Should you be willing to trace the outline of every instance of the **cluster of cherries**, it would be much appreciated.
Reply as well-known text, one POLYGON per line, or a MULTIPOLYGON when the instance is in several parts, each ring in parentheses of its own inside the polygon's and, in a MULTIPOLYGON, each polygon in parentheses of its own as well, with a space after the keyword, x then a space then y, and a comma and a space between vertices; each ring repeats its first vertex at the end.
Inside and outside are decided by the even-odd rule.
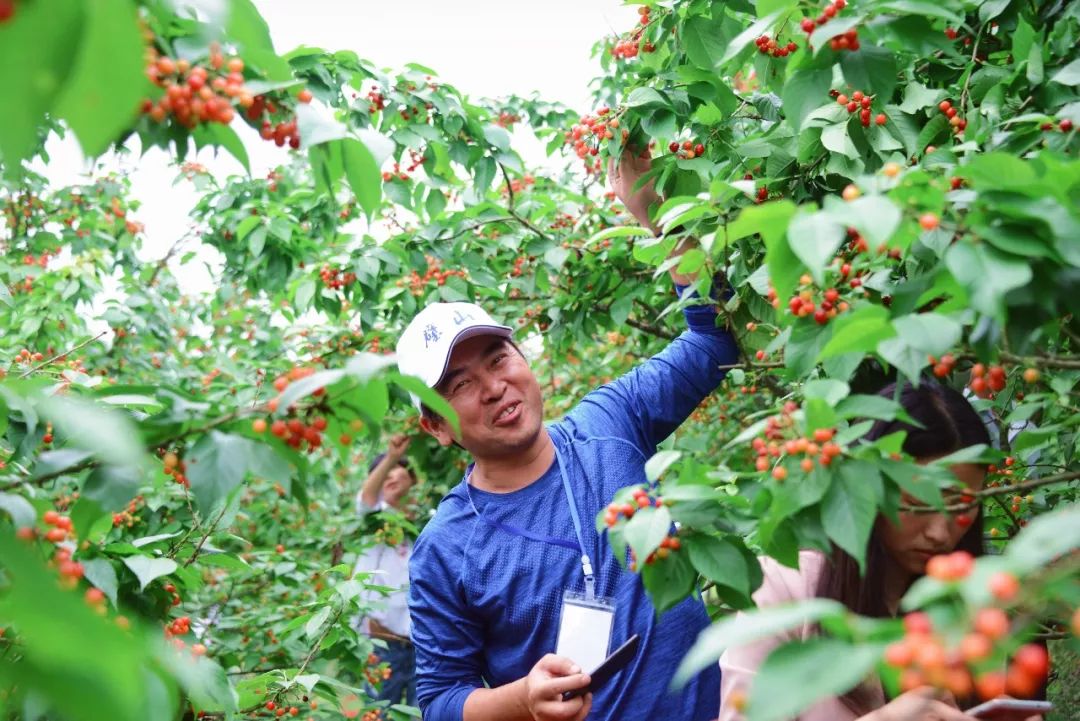
MULTIPOLYGON (((1065 133, 1071 132, 1075 126, 1071 119, 1066 118, 1060 120, 1058 123, 1057 128, 1060 132, 1065 133)), ((1040 129, 1044 131, 1052 131, 1056 128, 1053 122, 1049 122, 1041 124, 1040 129)))
POLYGON ((992 394, 1002 391, 1006 385, 1006 371, 1001 365, 991 365, 988 370, 982 363, 977 363, 972 366, 969 386, 974 393, 981 398, 991 398, 992 394))
POLYGON ((142 102, 141 111, 160 124, 171 116, 180 125, 192 129, 201 123, 215 123, 229 124, 235 116, 233 100, 245 110, 254 104, 254 97, 244 85, 244 61, 239 58, 231 58, 227 62, 219 50, 212 51, 209 58, 209 66, 194 65, 184 58, 178 59, 160 55, 151 45, 147 52, 146 75, 153 84, 165 90, 164 96, 157 101, 147 98, 142 102))
POLYGON ((403 287, 407 282, 411 293, 416 297, 422 296, 432 281, 438 286, 443 286, 449 278, 454 277, 466 278, 466 270, 442 270, 441 261, 432 255, 426 255, 427 269, 422 276, 415 270, 411 271, 407 279, 399 279, 396 283, 396 287, 403 287))
POLYGON ((753 439, 751 447, 755 455, 755 469, 761 473, 771 469, 771 477, 780 483, 788 478, 788 468, 781 462, 784 457, 794 459, 802 455, 799 466, 802 471, 808 473, 814 469, 815 461, 822 466, 829 466, 836 457, 842 455, 844 449, 833 441, 835 428, 819 428, 807 437, 798 433, 792 414, 797 408, 796 403, 788 401, 779 415, 768 417, 763 435, 753 439))
POLYGON ((409 173, 415 172, 425 161, 426 157, 420 152, 409 148, 410 162, 403 171, 400 163, 394 162, 392 171, 382 171, 382 178, 384 182, 389 182, 395 179, 403 181, 408 181, 410 177, 409 173))
POLYGON ((139 494, 129 502, 124 510, 112 514, 112 522, 114 529, 123 526, 130 529, 142 519, 137 515, 140 505, 145 505, 145 497, 139 494))
POLYGON ((535 183, 535 177, 530 174, 526 174, 521 178, 515 178, 511 179, 509 188, 504 184, 500 186, 500 194, 507 195, 511 192, 515 193, 519 193, 532 187, 535 183))
MULTIPOLYGON (((846 0, 835 0, 823 8, 822 13, 816 18, 804 18, 799 25, 809 38, 816 28, 824 25, 837 16, 847 5, 846 0)), ((845 50, 850 50, 854 51, 859 49, 859 43, 857 32, 854 28, 830 40, 830 46, 834 51, 845 50)))
MULTIPOLYGON (((981 700, 989 700, 1006 694, 1021 698, 1034 696, 1045 682, 1049 669, 1049 656, 1044 646, 1033 643, 1021 645, 1012 656, 1006 671, 994 669, 992 660, 995 643, 1007 638, 1010 631, 1010 621, 1005 611, 996 607, 983 607, 974 612, 970 631, 951 649, 934 628, 930 617, 922 612, 909 613, 904 619, 904 638, 886 648, 885 663, 901 670, 900 686, 905 691, 927 685, 948 690, 960 699, 976 693, 981 700)), ((957 582, 969 576, 975 564, 974 558, 964 550, 934 557, 927 562, 927 575, 944 582, 957 582)), ((1007 603, 1013 600, 1021 590, 1019 580, 1009 572, 996 572, 988 578, 988 590, 996 600, 1007 603)))
POLYGON ((324 263, 320 269, 319 274, 323 284, 328 288, 335 290, 339 290, 355 282, 357 277, 356 274, 350 271, 346 271, 339 267, 335 267, 324 263))
POLYGON ((388 680, 392 675, 390 666, 381 664, 381 659, 373 653, 368 656, 364 674, 369 683, 374 685, 382 681, 388 680))
POLYGON ((501 127, 509 129, 516 123, 521 121, 521 116, 516 113, 512 113, 508 111, 501 111, 495 121, 495 124, 501 127))
POLYGON ((15 362, 19 364, 29 364, 33 362, 40 362, 44 360, 44 355, 40 352, 31 352, 28 348, 23 348, 15 358, 15 362))
POLYGON ((186 475, 187 463, 180 458, 178 454, 172 451, 165 451, 163 448, 158 451, 162 458, 164 475, 171 476, 174 480, 174 482, 186 488, 190 488, 190 483, 186 475))
MULTIPOLYGON (((621 503, 611 502, 604 513, 604 523, 608 528, 612 528, 622 519, 630 520, 639 509, 664 506, 665 501, 659 496, 651 497, 646 490, 640 487, 633 490, 631 502, 621 503)), ((680 550, 681 544, 677 530, 670 533, 663 538, 658 546, 645 560, 646 565, 650 565, 659 560, 664 560, 673 552, 680 550)), ((637 562, 636 555, 631 551, 630 571, 637 571, 637 562)))
POLYGON ((651 9, 647 6, 642 6, 638 8, 639 18, 639 26, 632 32, 628 38, 620 40, 611 47, 610 52, 615 58, 631 59, 635 57, 641 52, 651 53, 655 51, 654 43, 647 41, 642 44, 641 39, 643 29, 651 23, 651 9))
MULTIPOLYGON (((840 313, 849 310, 849 303, 840 299, 840 291, 835 287, 826 289, 816 298, 812 278, 808 275, 802 275, 799 281, 801 288, 788 302, 788 310, 797 317, 813 317, 814 321, 820 325, 824 325, 840 313)), ((775 290, 770 288, 770 300, 775 300, 775 290)))
POLYGON ((685 140, 681 142, 677 141, 670 142, 668 148, 670 152, 676 155, 681 159, 694 159, 692 158, 703 156, 706 150, 705 145, 699 142, 695 143, 691 140, 685 140))
MULTIPOLYGON (((564 144, 571 144, 577 156, 586 161, 588 156, 595 156, 599 154, 599 144, 604 140, 613 139, 620 126, 620 121, 618 117, 611 114, 610 108, 602 107, 597 112, 595 116, 587 114, 582 117, 579 122, 564 133, 564 144)), ((624 141, 630 133, 624 128, 621 135, 624 141)))
POLYGON ((798 51, 798 45, 792 40, 785 45, 779 44, 776 38, 772 38, 767 35, 762 35, 755 39, 755 43, 760 53, 773 56, 775 58, 781 58, 798 51))
POLYGON ((885 125, 888 119, 884 113, 879 113, 875 116, 872 112, 873 97, 858 90, 854 91, 850 97, 836 90, 832 90, 829 95, 834 98, 838 104, 846 108, 849 113, 859 112, 860 120, 864 127, 869 127, 872 119, 875 125, 885 125))
POLYGON ((967 121, 958 115, 957 109, 953 106, 949 100, 944 100, 939 103, 939 109, 948 119, 950 125, 953 129, 954 134, 958 135, 962 135, 967 125, 967 121))
POLYGON ((44 251, 41 255, 36 257, 32 254, 25 255, 23 259, 23 264, 29 266, 37 265, 42 268, 46 268, 51 257, 48 251, 44 251))

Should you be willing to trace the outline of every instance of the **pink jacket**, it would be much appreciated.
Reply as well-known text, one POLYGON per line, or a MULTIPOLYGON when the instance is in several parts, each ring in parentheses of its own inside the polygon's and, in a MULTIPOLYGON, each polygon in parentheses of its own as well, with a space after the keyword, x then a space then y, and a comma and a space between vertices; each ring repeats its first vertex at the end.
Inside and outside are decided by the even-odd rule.
MULTIPOLYGON (((721 710, 718 721, 742 721, 744 717, 728 703, 733 690, 740 689, 748 693, 757 669, 773 649, 785 642, 809 638, 812 630, 810 623, 786 633, 758 641, 741 647, 728 649, 720 659, 721 675, 721 710)), ((824 555, 816 551, 802 551, 799 555, 799 570, 794 570, 782 565, 770 558, 760 558, 764 576, 762 587, 752 596, 759 607, 763 607, 813 598, 825 560, 824 555)), ((859 716, 833 697, 819 702, 799 716, 797 721, 854 721, 859 716)), ((884 692, 876 678, 867 690, 881 707, 885 704, 884 692)))

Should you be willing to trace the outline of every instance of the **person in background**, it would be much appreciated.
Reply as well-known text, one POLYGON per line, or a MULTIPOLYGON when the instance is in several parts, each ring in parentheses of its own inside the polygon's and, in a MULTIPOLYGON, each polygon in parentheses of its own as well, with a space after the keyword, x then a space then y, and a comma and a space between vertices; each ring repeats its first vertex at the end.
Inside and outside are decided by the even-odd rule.
MULTIPOLYGON (((974 556, 983 555, 983 521, 981 507, 963 514, 900 512, 896 524, 881 516, 876 523, 867 548, 865 576, 861 574, 856 560, 835 545, 829 555, 816 551, 800 551, 798 570, 788 568, 767 557, 761 560, 765 581, 753 597, 759 608, 813 598, 832 598, 859 615, 880 618, 897 617, 902 596, 924 572, 929 558, 962 549, 974 556)), ((917 388, 906 382, 900 390, 899 405, 923 427, 919 428, 900 421, 877 421, 865 437, 869 442, 899 431, 907 432, 902 449, 920 463, 928 463, 967 447, 991 443, 985 424, 960 392, 926 379, 917 388)), ((929 688, 915 689, 889 700, 877 678, 864 682, 842 696, 824 699, 803 713, 797 721, 970 721, 974 718, 957 709, 952 699, 929 688)), ((720 721, 737 721, 742 718, 732 699, 747 694, 756 670, 774 648, 786 642, 807 639, 817 632, 813 624, 804 624, 801 628, 726 651, 720 659, 722 682, 720 721)), ((988 472, 985 464, 965 463, 950 467, 961 486, 973 492, 982 489, 988 472)), ((897 388, 893 383, 880 392, 882 397, 895 398, 897 388)), ((916 500, 903 494, 903 505, 919 505, 916 500)), ((1032 716, 1027 721, 1039 721, 1041 716, 1032 716)))
MULTIPOLYGON (((376 654, 391 667, 391 675, 374 699, 402 703, 403 694, 407 704, 416 706, 415 657, 410 637, 411 625, 407 603, 408 567, 413 544, 407 536, 395 543, 390 539, 377 542, 360 553, 353 573, 369 573, 371 583, 396 589, 389 595, 370 594, 365 600, 375 608, 358 621, 358 631, 386 642, 387 649, 376 649, 376 654)), ((401 433, 391 438, 386 452, 376 457, 369 466, 369 473, 356 497, 356 512, 362 516, 391 509, 400 513, 408 493, 418 479, 404 456, 411 440, 401 433)))

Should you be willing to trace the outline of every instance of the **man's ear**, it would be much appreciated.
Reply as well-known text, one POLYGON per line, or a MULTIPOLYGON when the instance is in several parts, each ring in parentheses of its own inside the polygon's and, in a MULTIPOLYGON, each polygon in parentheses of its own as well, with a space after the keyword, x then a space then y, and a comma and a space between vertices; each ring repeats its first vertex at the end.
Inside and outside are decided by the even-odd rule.
POLYGON ((453 438, 449 424, 442 417, 430 417, 427 415, 422 415, 419 422, 421 429, 436 439, 441 446, 447 447, 453 444, 455 439, 453 438))

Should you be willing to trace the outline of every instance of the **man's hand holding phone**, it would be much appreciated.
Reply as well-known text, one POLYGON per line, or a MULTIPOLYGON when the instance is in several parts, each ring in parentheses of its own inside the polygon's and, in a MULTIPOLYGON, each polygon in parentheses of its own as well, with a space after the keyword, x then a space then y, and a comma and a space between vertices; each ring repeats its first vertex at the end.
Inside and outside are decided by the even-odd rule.
POLYGON ((568 658, 547 654, 532 669, 526 678, 526 696, 528 709, 536 721, 583 721, 591 710, 592 693, 563 701, 563 693, 587 687, 592 679, 568 658))

